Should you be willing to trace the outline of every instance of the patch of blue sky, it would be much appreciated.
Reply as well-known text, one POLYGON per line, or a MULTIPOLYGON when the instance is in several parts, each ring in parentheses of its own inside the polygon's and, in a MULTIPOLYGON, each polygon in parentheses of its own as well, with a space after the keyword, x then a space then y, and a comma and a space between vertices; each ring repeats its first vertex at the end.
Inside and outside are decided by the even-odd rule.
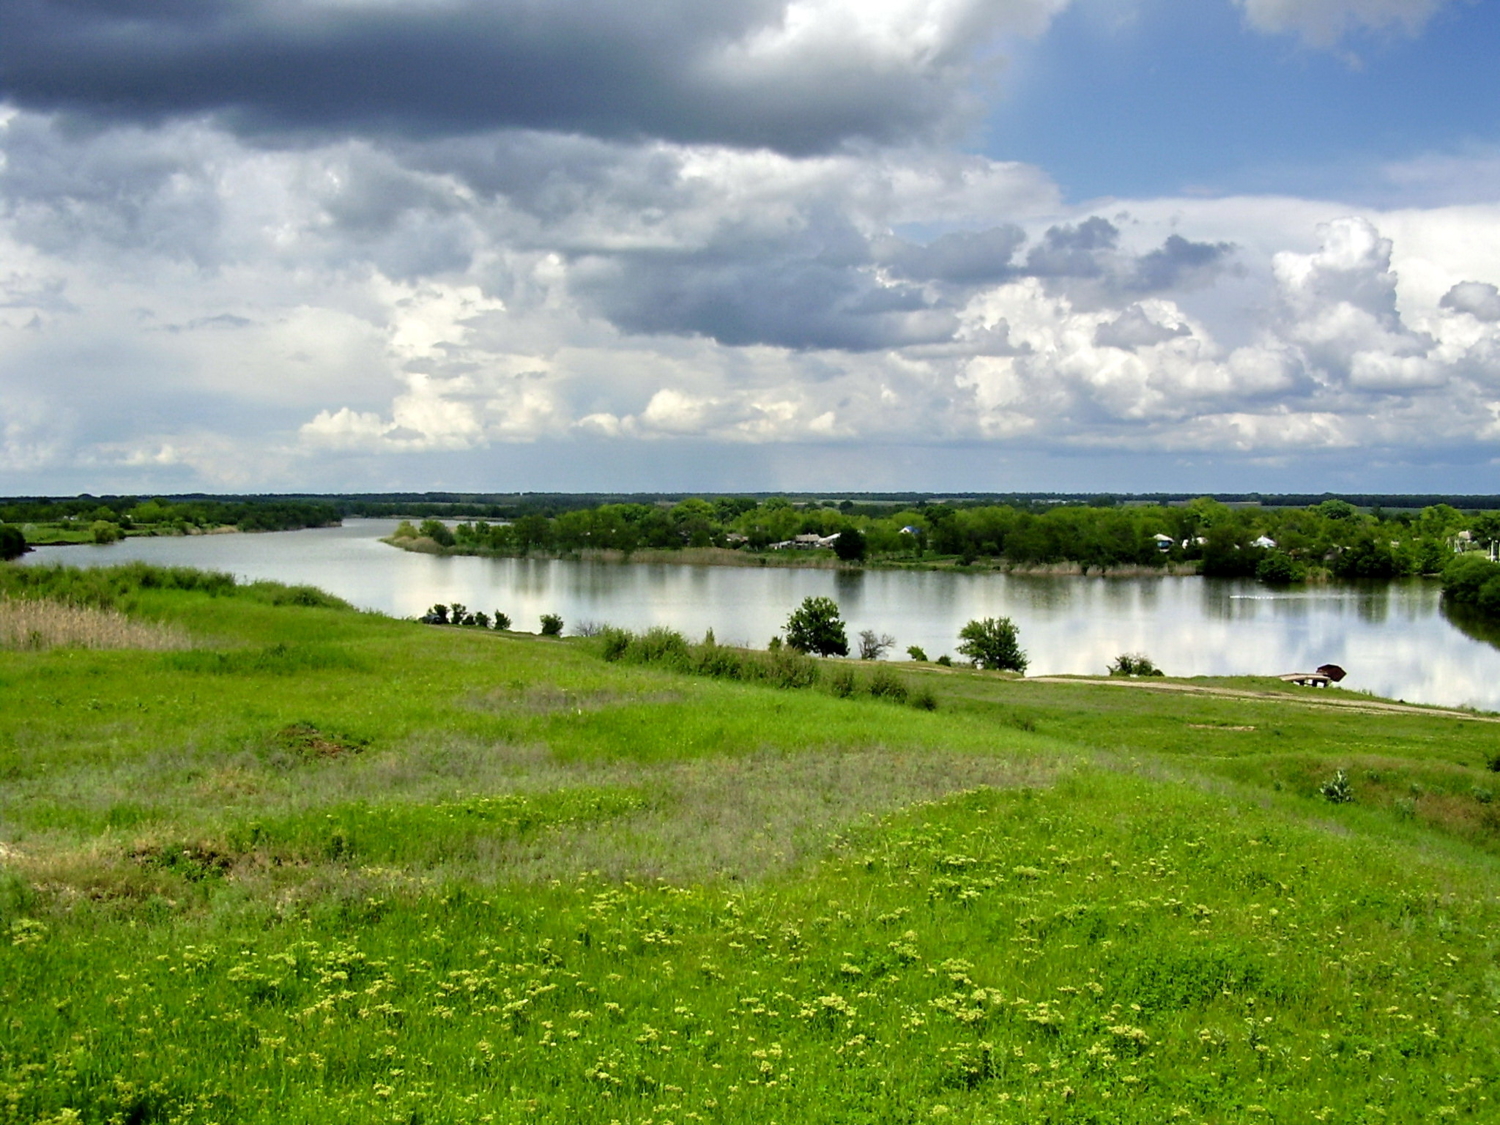
POLYGON ((980 146, 992 157, 1030 162, 1050 173, 1071 200, 1197 194, 1283 193, 1363 204, 1425 206, 1463 200, 1464 187, 1445 182, 1445 175, 1391 175, 1388 166, 1432 157, 1500 159, 1500 2, 1459 0, 1444 6, 1414 37, 1400 30, 1354 32, 1329 49, 1309 46, 1294 36, 1263 34, 1248 26, 1241 8, 1229 0, 1078 0, 1036 41, 1014 44, 999 79, 980 146))

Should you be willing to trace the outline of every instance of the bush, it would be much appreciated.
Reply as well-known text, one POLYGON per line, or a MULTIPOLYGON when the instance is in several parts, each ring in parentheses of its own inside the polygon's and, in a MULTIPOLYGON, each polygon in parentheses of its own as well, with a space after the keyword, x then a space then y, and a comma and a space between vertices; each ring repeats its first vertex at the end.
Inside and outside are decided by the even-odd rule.
POLYGON ((836 697, 848 698, 854 695, 856 690, 856 679, 852 670, 846 667, 835 668, 830 674, 828 684, 830 692, 836 697))
POLYGON ((442 521, 435 519, 425 519, 420 526, 420 536, 432 539, 441 547, 452 547, 456 541, 453 533, 442 521))
POLYGON ((855 528, 850 528, 843 531, 835 538, 833 546, 836 556, 842 561, 860 561, 865 558, 867 551, 867 539, 861 531, 855 528))
POLYGON ((868 691, 872 697, 903 703, 907 701, 910 693, 908 687, 902 679, 886 668, 879 668, 874 673, 868 685, 868 691))
POLYGON ((928 658, 921 646, 911 645, 906 650, 908 657, 915 662, 926 662, 928 658))
POLYGON ((1017 628, 1008 617, 970 620, 960 631, 957 651, 971 660, 976 667, 989 670, 1007 670, 1024 674, 1029 660, 1019 645, 1017 628))
POLYGON ((1137 653, 1124 653, 1117 657, 1115 661, 1108 666, 1108 671, 1111 676, 1163 676, 1162 672, 1146 655, 1137 653))
POLYGON ((935 711, 938 706, 936 695, 930 687, 922 687, 912 692, 909 702, 914 707, 920 710, 935 711))
POLYGON ((493 629, 502 631, 511 629, 512 622, 508 615, 507 615, 496 609, 493 616, 493 629))
POLYGON ((888 634, 877 635, 873 630, 865 629, 859 635, 859 655, 861 660, 879 660, 885 652, 893 647, 895 643, 895 638, 888 634))
POLYGON ((1445 598, 1453 603, 1474 608, 1488 615, 1500 616, 1500 565, 1477 553, 1460 554, 1443 568, 1441 582, 1445 598))
POLYGON ((787 645, 800 653, 814 653, 825 656, 836 655, 843 656, 848 654, 849 649, 844 623, 840 618, 838 606, 831 598, 810 596, 789 616, 785 629, 787 645))
POLYGON ((951 656, 947 654, 942 654, 936 659, 935 663, 940 666, 945 667, 951 667, 953 663, 951 656))
POLYGON ((18 527, 7 524, 0 524, 0 560, 8 561, 19 557, 29 550, 22 530, 18 527))
POLYGON ((1306 570, 1289 555, 1280 551, 1269 552, 1256 566, 1256 578, 1265 584, 1291 584, 1305 579, 1306 570))
POLYGON ((1319 790, 1323 797, 1331 803, 1339 804, 1352 802, 1354 798, 1352 788, 1349 784, 1345 770, 1338 769, 1332 778, 1319 786, 1319 790))
POLYGON ((540 617, 541 635, 557 637, 562 634, 564 623, 562 617, 556 614, 542 614, 540 617))

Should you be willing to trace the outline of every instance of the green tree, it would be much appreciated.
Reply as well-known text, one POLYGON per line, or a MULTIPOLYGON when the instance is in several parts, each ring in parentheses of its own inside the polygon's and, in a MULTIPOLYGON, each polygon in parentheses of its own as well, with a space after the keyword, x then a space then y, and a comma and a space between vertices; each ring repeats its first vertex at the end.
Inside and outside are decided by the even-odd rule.
POLYGON ((1017 626, 1007 617, 970 620, 960 631, 957 651, 971 660, 977 668, 992 670, 1007 670, 1024 674, 1029 661, 1019 644, 1017 626))
POLYGON ((850 527, 844 530, 838 535, 833 544, 835 553, 840 560, 847 561, 860 561, 865 558, 867 551, 867 543, 865 535, 858 529, 850 527))
POLYGON ((845 656, 849 649, 844 623, 839 616, 839 608, 832 598, 809 596, 790 614, 785 627, 786 643, 798 652, 845 656))
POLYGON ((455 544, 455 537, 453 533, 442 521, 430 518, 423 521, 420 527, 420 533, 423 537, 430 538, 440 546, 449 548, 455 544))
POLYGON ((23 532, 19 527, 7 524, 0 524, 0 560, 10 560, 18 557, 26 552, 28 548, 23 532))

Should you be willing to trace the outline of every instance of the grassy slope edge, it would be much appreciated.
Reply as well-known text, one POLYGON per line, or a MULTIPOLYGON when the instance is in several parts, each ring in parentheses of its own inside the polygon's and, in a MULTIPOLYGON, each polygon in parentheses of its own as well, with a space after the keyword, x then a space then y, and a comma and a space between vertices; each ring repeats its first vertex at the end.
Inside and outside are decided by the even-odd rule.
POLYGON ((903 667, 938 696, 937 712, 604 663, 591 643, 421 627, 261 589, 241 596, 179 586, 133 587, 116 604, 196 638, 188 651, 0 652, 0 1121, 803 1122, 1219 1122, 1492 1119, 1500 1001, 1500 822, 1492 801, 1500 727, 1435 714, 1368 715, 1253 698, 1172 695, 903 667), (1318 791, 1336 768, 1346 770, 1356 800, 1332 805, 1318 791))

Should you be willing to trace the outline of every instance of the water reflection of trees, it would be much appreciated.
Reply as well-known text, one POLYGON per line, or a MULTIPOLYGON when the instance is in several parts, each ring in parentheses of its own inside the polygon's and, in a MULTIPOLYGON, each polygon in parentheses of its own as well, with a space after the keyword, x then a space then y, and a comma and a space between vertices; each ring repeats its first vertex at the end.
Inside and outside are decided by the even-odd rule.
POLYGON ((1484 617, 1465 607, 1451 605, 1445 600, 1440 604, 1439 611, 1442 617, 1467 637, 1500 649, 1500 622, 1484 617))

